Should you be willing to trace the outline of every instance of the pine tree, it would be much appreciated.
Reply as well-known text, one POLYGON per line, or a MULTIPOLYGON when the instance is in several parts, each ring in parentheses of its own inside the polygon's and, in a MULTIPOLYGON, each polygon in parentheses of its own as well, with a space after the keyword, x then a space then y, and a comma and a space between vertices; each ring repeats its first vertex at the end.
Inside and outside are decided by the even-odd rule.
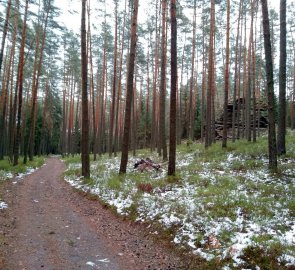
POLYGON ((280 0, 280 56, 279 79, 279 106, 278 129, 277 144, 278 150, 278 155, 286 154, 286 96, 286 63, 287 59, 286 44, 286 38, 287 34, 286 29, 286 0, 280 0))
POLYGON ((82 172, 82 176, 86 178, 90 178, 90 169, 89 146, 89 127, 88 106, 88 91, 87 86, 88 88, 87 77, 87 60, 86 29, 86 25, 85 21, 86 13, 86 0, 82 0, 81 26, 81 56, 82 78, 82 131, 81 150, 82 172))
POLYGON ((176 94, 177 90, 177 32, 176 9, 176 0, 171 0, 170 6, 171 34, 171 83, 170 106, 170 126, 169 149, 169 158, 168 171, 168 175, 175 175, 176 150, 176 136, 177 104, 176 94))
POLYGON ((137 27, 138 5, 138 0, 134 0, 133 6, 133 10, 131 26, 131 38, 129 58, 128 66, 127 83, 127 89, 125 109, 124 131, 123 136, 122 149, 122 153, 119 173, 122 174, 126 173, 128 159, 129 143, 131 120, 131 109, 133 100, 134 68, 135 59, 136 51, 136 37, 137 27))
POLYGON ((268 9, 268 5, 267 0, 261 0, 262 10, 263 25, 264 45, 265 53, 266 69, 267 85, 268 107, 269 126, 268 127, 268 141, 269 163, 269 169, 275 171, 277 170, 277 152, 276 141, 275 118, 275 113, 274 90, 273 69, 272 52, 269 22, 268 9))

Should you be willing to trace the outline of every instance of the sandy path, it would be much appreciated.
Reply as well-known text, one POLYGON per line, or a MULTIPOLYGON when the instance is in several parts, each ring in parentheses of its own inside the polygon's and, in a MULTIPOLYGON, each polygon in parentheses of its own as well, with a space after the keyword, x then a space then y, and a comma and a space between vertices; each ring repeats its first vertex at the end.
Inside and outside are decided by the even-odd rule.
POLYGON ((14 270, 23 269, 31 270, 38 269, 58 270, 95 269, 115 270, 120 269, 186 269, 183 263, 168 250, 151 239, 143 226, 124 221, 116 216, 96 201, 91 201, 74 190, 61 180, 61 175, 66 166, 56 158, 49 158, 44 166, 31 175, 18 180, 16 184, 9 183, 2 192, 9 206, 7 210, 1 210, 0 217, 0 251, 2 251, 2 267, 0 262, 0 269, 14 270))

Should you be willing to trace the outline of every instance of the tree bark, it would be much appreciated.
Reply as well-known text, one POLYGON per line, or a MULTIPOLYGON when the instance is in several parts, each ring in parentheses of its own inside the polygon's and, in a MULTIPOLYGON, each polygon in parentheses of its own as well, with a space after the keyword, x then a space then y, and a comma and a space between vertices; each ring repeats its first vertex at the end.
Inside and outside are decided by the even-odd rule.
POLYGON ((110 120, 109 139, 109 157, 111 157, 114 150, 113 141, 114 133, 113 135, 114 131, 115 108, 116 102, 117 74, 117 38, 118 40, 117 34, 118 22, 117 5, 117 1, 115 4, 115 36, 114 47, 114 51, 113 68, 114 66, 113 73, 113 77, 112 96, 111 103, 110 120))
POLYGON ((125 35, 126 18, 126 14, 127 0, 125 0, 124 11, 123 27, 121 43, 120 57, 119 64, 119 68, 118 87, 116 104, 116 108, 115 127, 115 131, 116 137, 115 135, 114 150, 114 156, 117 156, 118 146, 119 142, 119 138, 121 135, 120 122, 121 116, 119 115, 121 111, 121 103, 120 101, 122 93, 122 81, 121 83, 122 78, 123 60, 124 47, 125 35))
POLYGON ((167 0, 162 0, 162 30, 161 51, 161 72, 160 93, 160 119, 159 128, 160 144, 160 148, 162 152, 162 156, 164 161, 167 160, 167 155, 166 134, 165 120, 166 116, 166 63, 167 59, 166 54, 166 16, 167 0))
POLYGON ((133 93, 134 68, 135 59, 136 51, 136 37, 137 27, 138 5, 138 0, 134 0, 133 8, 133 12, 131 26, 131 39, 129 59, 128 67, 127 88, 125 110, 124 131, 123 135, 122 150, 121 160, 119 173, 124 174, 126 173, 128 158, 129 142, 130 132, 131 116, 131 112, 133 93))
POLYGON ((86 35, 86 25, 85 21, 86 13, 86 0, 82 0, 81 28, 81 56, 82 78, 82 130, 81 151, 82 171, 82 175, 85 179, 90 177, 90 168, 89 147, 89 128, 88 105, 88 91, 87 86, 88 88, 87 77, 87 58, 86 35))
POLYGON ((17 120, 16 133, 13 150, 13 164, 14 166, 18 165, 19 154, 19 150, 21 135, 21 127, 22 103, 23 87, 24 67, 25 61, 24 57, 25 43, 26 38, 27 22, 29 0, 26 0, 24 17, 22 33, 20 50, 19 55, 18 76, 17 80, 18 92, 18 103, 17 120))
POLYGON ((196 0, 194 0, 194 6, 193 25, 193 29, 192 48, 191 70, 190 85, 189 105, 188 110, 188 138, 191 140, 195 139, 194 138, 194 126, 195 110, 194 103, 195 105, 194 97, 195 99, 194 88, 194 81, 195 61, 195 57, 196 37, 196 0))
POLYGON ((226 38, 226 54, 225 73, 224 96, 224 105, 223 112, 224 110, 223 129, 223 134, 222 147, 225 148, 227 147, 227 129, 228 113, 227 109, 228 105, 229 85, 229 41, 230 21, 230 0, 227 0, 227 19, 226 38))
POLYGON ((3 30, 1 46, 0 53, 0 73, 1 75, 2 66, 4 51, 5 43, 8 30, 8 26, 10 17, 11 4, 11 0, 9 0, 7 5, 6 12, 5 20, 3 30))
MULTIPOLYGON (((50 1, 49 1, 46 12, 44 25, 43 32, 42 41, 40 51, 39 59, 36 72, 36 78, 34 73, 34 77, 32 85, 32 105, 30 118, 31 120, 31 124, 30 128, 28 144, 29 148, 29 158, 31 162, 33 159, 35 144, 35 128, 36 124, 37 104, 37 97, 39 82, 40 75, 41 71, 43 56, 44 49, 47 31, 48 17, 51 9, 50 6, 50 1)), ((38 52, 38 48, 36 48, 37 53, 38 52)))
POLYGON ((208 70, 208 80, 207 85, 208 83, 207 92, 207 96, 206 117, 206 122, 205 143, 205 148, 209 147, 212 143, 213 140, 212 135, 212 99, 214 99, 214 94, 213 96, 215 84, 214 81, 214 44, 215 12, 215 0, 211 0, 210 22, 210 27, 209 48, 208 70))
POLYGON ((240 61, 238 61, 239 57, 239 53, 240 49, 239 46, 240 30, 241 12, 242 6, 242 2, 240 2, 239 7, 238 23, 237 30, 235 46, 235 57, 234 76, 234 80, 233 99, 233 107, 232 126, 232 142, 235 142, 236 138, 236 126, 239 125, 239 120, 237 116, 236 110, 236 106, 237 92, 240 91, 238 81, 238 69, 240 69, 240 61))
POLYGON ((159 145, 159 143, 157 139, 158 137, 158 127, 157 106, 157 84, 159 65, 159 48, 158 19, 158 0, 156 0, 156 9, 155 30, 155 37, 154 60, 153 81, 153 90, 152 111, 151 132, 151 150, 152 152, 155 148, 155 147, 159 145))
POLYGON ((176 0, 171 0, 170 5, 171 29, 171 83, 170 106, 170 126, 169 149, 169 156, 168 171, 168 175, 175 175, 176 151, 176 131, 177 109, 177 101, 176 97, 177 89, 177 31, 176 8, 176 0))
POLYGON ((277 171, 277 152, 276 141, 275 118, 275 113, 274 90, 273 69, 272 52, 270 34, 269 20, 268 9, 268 5, 267 0, 261 0, 262 10, 263 24, 264 46, 265 51, 266 71, 267 84, 268 106, 268 114, 269 118, 268 135, 268 140, 269 162, 269 169, 273 171, 277 171))
POLYGON ((287 59, 286 44, 286 34, 287 36, 286 27, 286 0, 280 0, 280 49, 279 84, 279 105, 278 128, 277 143, 278 151, 278 155, 286 154, 286 63, 287 59))

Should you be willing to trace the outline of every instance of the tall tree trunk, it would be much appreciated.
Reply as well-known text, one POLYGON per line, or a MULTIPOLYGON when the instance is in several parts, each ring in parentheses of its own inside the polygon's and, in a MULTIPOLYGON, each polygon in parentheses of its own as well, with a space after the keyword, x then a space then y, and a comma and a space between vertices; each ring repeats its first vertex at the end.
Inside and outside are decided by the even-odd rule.
POLYGON ((90 169, 89 146, 89 127, 88 106, 88 92, 87 85, 88 87, 87 78, 87 58, 86 35, 86 25, 85 21, 86 13, 86 0, 82 0, 81 28, 81 56, 82 78, 82 131, 81 150, 82 172, 82 176, 86 178, 90 178, 90 169))
MULTIPOLYGON (((0 122, 0 160, 4 160, 4 147, 6 143, 6 123, 7 107, 9 92, 10 71, 11 62, 12 58, 10 57, 13 55, 9 55, 9 60, 5 59, 4 62, 6 67, 5 68, 3 73, 2 86, 2 92, 0 96, 0 107, 2 110, 1 109, 0 122)), ((8 53, 7 55, 5 58, 8 58, 8 53)))
POLYGON ((3 30, 1 46, 0 51, 0 74, 1 74, 3 58, 5 45, 6 38, 8 30, 10 16, 11 6, 11 0, 9 0, 7 5, 6 12, 5 20, 3 30))
POLYGON ((194 99, 194 81, 195 61, 195 57, 196 37, 196 0, 194 0, 194 6, 193 25, 193 29, 192 48, 191 70, 190 85, 189 103, 188 112, 188 138, 192 140, 194 139, 194 126, 195 110, 194 106, 195 102, 194 99))
POLYGON ((236 103, 237 97, 237 92, 239 91, 238 86, 239 88, 238 79, 238 69, 240 69, 240 60, 239 55, 240 47, 239 49, 240 29, 241 13, 242 5, 242 1, 240 1, 239 8, 238 22, 236 38, 235 47, 235 58, 234 75, 234 79, 233 98, 233 107, 232 126, 232 141, 235 142, 236 138, 236 126, 239 125, 239 120, 237 116, 236 109, 237 111, 236 105, 238 104, 236 103))
POLYGON ((240 33, 241 38, 239 44, 239 66, 237 80, 237 100, 239 101, 237 105, 237 136, 236 134, 237 139, 240 139, 242 136, 243 121, 241 121, 242 115, 242 114, 245 115, 242 112, 243 108, 243 104, 241 101, 241 66, 243 49, 242 48, 242 38, 244 34, 243 34, 245 30, 244 29, 244 24, 246 27, 246 23, 243 16, 247 17, 245 13, 244 15, 244 11, 245 7, 243 2, 242 4, 241 11, 241 35, 240 33))
POLYGON ((150 74, 149 63, 150 59, 149 46, 148 48, 147 65, 147 90, 146 103, 145 120, 145 140, 144 145, 146 149, 150 143, 150 137, 149 139, 150 129, 150 74))
POLYGON ((122 150, 121 160, 119 173, 122 174, 126 173, 128 158, 129 142, 130 132, 131 116, 131 112, 133 92, 134 69, 135 58, 136 52, 136 37, 137 27, 138 5, 138 0, 134 0, 133 7, 133 12, 131 26, 131 39, 129 59, 128 67, 127 88, 125 110, 124 131, 123 135, 122 150))
POLYGON ((151 132, 151 150, 152 152, 155 148, 155 147, 159 145, 159 143, 157 139, 158 137, 158 127, 157 106, 157 84, 159 65, 159 36, 158 31, 159 33, 158 20, 158 0, 156 0, 156 11, 155 32, 155 40, 154 57, 154 61, 153 82, 153 92, 152 111, 151 132))
POLYGON ((106 38, 105 37, 104 44, 103 60, 102 75, 101 86, 101 90, 100 97, 101 95, 100 102, 100 119, 98 127, 98 130, 97 135, 98 133, 100 144, 99 142, 99 147, 98 152, 100 156, 104 151, 105 127, 105 91, 106 93, 105 89, 107 89, 106 84, 106 71, 107 67, 106 54, 106 50, 107 50, 106 46, 107 46, 106 42, 106 38))
MULTIPOLYGON (((206 82, 207 62, 207 51, 205 43, 205 28, 203 25, 202 32, 202 53, 203 57, 202 62, 202 85, 201 104, 201 139, 203 142, 205 138, 206 116, 205 95, 206 93, 206 82)), ((203 23, 204 25, 204 20, 203 23)))
POLYGON ((207 85, 208 83, 207 92, 207 96, 206 117, 206 125, 205 142, 205 146, 206 148, 210 146, 211 145, 213 140, 212 135, 212 101, 214 98, 214 94, 213 96, 215 86, 214 79, 214 48, 215 16, 215 0, 211 0, 210 22, 210 27, 209 48, 208 70, 208 80, 207 85))
MULTIPOLYGON (((9 148, 8 153, 10 162, 14 161, 13 160, 13 151, 15 135, 15 124, 16 112, 17 92, 17 85, 16 83, 15 89, 15 93, 13 96, 14 83, 13 85, 14 79, 14 69, 12 69, 11 79, 10 88, 10 109, 9 116, 10 114, 9 121, 9 128, 8 132, 9 142, 9 148)), ((18 22, 18 16, 15 16, 14 20, 13 33, 12 43, 13 53, 13 58, 12 67, 14 66, 15 60, 15 52, 17 36, 18 22)), ((16 2, 16 9, 17 9, 16 13, 18 13, 19 6, 19 2, 17 0, 16 2)), ((18 70, 17 68, 17 78, 18 76, 19 68, 18 70)))
MULTIPOLYGON (((226 55, 225 72, 224 77, 225 75, 224 94, 224 106, 223 110, 224 115, 223 124, 223 135, 222 146, 224 149, 227 145, 227 129, 228 115, 228 111, 227 109, 228 105, 229 85, 229 41, 230 21, 230 0, 227 0, 227 19, 226 38, 226 55)), ((234 115, 234 110, 233 113, 234 115)))
POLYGON ((20 50, 19 54, 18 75, 17 81, 18 91, 18 102, 17 121, 16 134, 14 143, 13 152, 13 164, 14 166, 18 165, 19 154, 19 150, 21 135, 21 127, 22 103, 23 87, 24 65, 25 63, 24 58, 25 42, 26 38, 27 20, 28 10, 29 0, 26 0, 24 17, 22 33, 20 50))
POLYGON ((159 132, 161 149, 163 157, 163 160, 167 160, 167 152, 165 124, 166 112, 166 60, 166 14, 167 0, 162 0, 162 30, 161 51, 161 72, 160 93, 160 117, 159 132))
POLYGON ((125 36, 126 16, 127 0, 125 0, 124 12, 123 27, 122 37, 121 42, 121 46, 119 68, 118 87, 116 105, 116 112, 115 127, 115 131, 116 137, 115 135, 114 150, 114 155, 116 156, 117 154, 119 141, 119 137, 121 133, 120 126, 120 119, 121 105, 120 101, 122 92, 122 81, 121 83, 122 78, 123 60, 124 46, 125 36))
POLYGON ((88 0, 87 5, 87 9, 88 29, 87 35, 88 39, 88 46, 89 54, 88 59, 89 57, 90 71, 90 82, 89 91, 91 95, 92 119, 92 140, 91 144, 94 158, 95 161, 96 159, 96 149, 97 151, 96 144, 97 135, 96 118, 96 113, 95 109, 96 101, 95 103, 94 83, 94 79, 93 62, 92 45, 91 24, 91 18, 90 13, 91 9, 90 4, 90 0, 88 0))
POLYGON ((171 30, 171 83, 170 106, 170 126, 169 149, 169 158, 168 171, 168 175, 175 175, 176 151, 176 133, 177 103, 176 95, 177 89, 177 31, 176 8, 176 0, 171 0, 170 4, 171 30))
POLYGON ((43 104, 43 120, 41 133, 41 137, 39 146, 38 153, 39 157, 42 153, 44 155, 46 151, 45 152, 46 138, 48 133, 49 135, 49 126, 47 121, 48 113, 48 108, 49 90, 49 75, 47 74, 46 82, 45 87, 45 94, 43 104))
POLYGON ((277 139, 278 155, 286 154, 286 139, 285 141, 286 133, 286 62, 287 58, 286 45, 286 34, 287 36, 286 29, 286 0, 280 0, 280 56, 279 79, 279 106, 278 129, 278 135, 277 139))
POLYGON ((269 20, 268 11, 268 5, 267 0, 261 0, 262 10, 263 23, 264 45, 265 52, 266 70, 267 84, 268 106, 268 114, 269 118, 268 135, 268 140, 269 162, 269 169, 277 172, 277 152, 276 141, 275 118, 275 111, 274 92, 273 69, 272 52, 270 34, 269 20))
POLYGON ((114 150, 113 142, 114 134, 114 128, 115 112, 116 98, 117 78, 117 42, 118 36, 117 38, 118 18, 117 9, 118 9, 117 5, 117 1, 115 1, 115 36, 114 47, 114 51, 113 68, 114 66, 113 73, 113 77, 112 96, 111 103, 110 120, 109 139, 109 157, 111 157, 114 150))
POLYGON ((294 80, 295 76, 295 51, 294 49, 293 64, 293 91, 291 92, 290 103, 290 127, 293 131, 294 127, 294 103, 295 87, 295 78, 294 80))
POLYGON ((254 86, 253 80, 254 82, 253 74, 254 66, 253 68, 254 63, 252 61, 252 57, 254 53, 252 43, 253 45, 253 32, 254 12, 254 6, 255 4, 253 0, 251 2, 251 21, 249 39, 248 54, 246 82, 245 93, 245 131, 246 139, 250 142, 252 138, 251 129, 251 98, 253 91, 253 84, 254 86))
MULTIPOLYGON (((36 78, 34 74, 34 79, 32 85, 32 103, 30 119, 31 119, 31 124, 29 134, 29 138, 28 142, 29 148, 29 158, 31 162, 33 159, 35 144, 35 128, 36 124, 37 104, 37 98, 39 82, 40 75, 41 71, 43 56, 44 50, 47 31, 48 18, 50 10, 51 10, 50 5, 50 0, 46 9, 45 21, 44 23, 42 41, 40 51, 39 59, 36 72, 36 78)), ((38 53, 38 48, 36 48, 36 49, 38 53)))
POLYGON ((252 75, 253 97, 252 108, 253 106, 252 112, 253 110, 253 121, 252 119, 253 125, 253 142, 256 142, 257 140, 256 124, 257 122, 257 112, 256 97, 257 91, 256 68, 257 70, 256 63, 256 44, 257 30, 256 32, 257 26, 257 5, 258 7, 256 0, 253 0, 254 17, 255 16, 256 17, 255 26, 255 40, 253 36, 252 49, 252 65, 253 70, 252 75))

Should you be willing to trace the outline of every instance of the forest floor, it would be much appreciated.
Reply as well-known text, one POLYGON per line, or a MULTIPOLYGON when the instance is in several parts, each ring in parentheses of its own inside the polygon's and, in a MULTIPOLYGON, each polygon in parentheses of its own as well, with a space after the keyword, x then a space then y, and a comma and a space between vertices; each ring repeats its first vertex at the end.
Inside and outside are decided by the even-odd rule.
POLYGON ((86 195, 76 191, 61 179, 66 166, 58 159, 53 157, 48 159, 42 167, 30 175, 17 177, 4 182, 0 186, 0 198, 4 201, 0 210, 0 269, 7 270, 17 270, 52 269, 57 270, 72 269, 167 269, 187 269, 188 259, 185 264, 182 259, 174 252, 165 241, 156 241, 155 237, 148 233, 144 225, 124 220, 95 200, 86 195))

